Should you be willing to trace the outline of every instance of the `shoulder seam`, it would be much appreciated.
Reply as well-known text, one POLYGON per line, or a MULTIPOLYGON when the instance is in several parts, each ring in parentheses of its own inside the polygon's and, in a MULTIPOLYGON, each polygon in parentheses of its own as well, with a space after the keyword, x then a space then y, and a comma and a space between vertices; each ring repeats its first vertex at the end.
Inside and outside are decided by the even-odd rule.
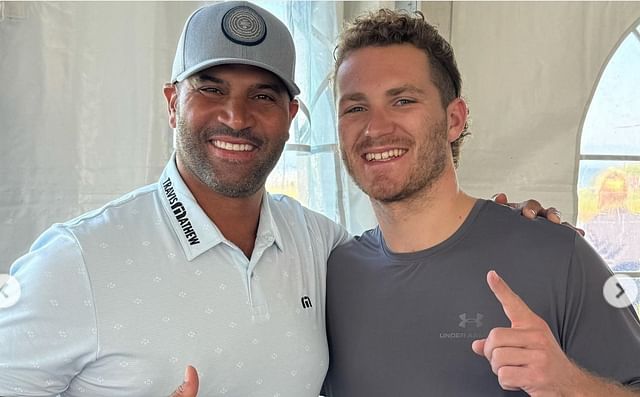
POLYGON ((154 183, 123 195, 105 204, 100 208, 87 212, 73 219, 57 224, 62 225, 66 228, 71 228, 91 219, 101 216, 106 211, 111 208, 118 208, 127 204, 133 200, 150 194, 155 194, 157 185, 154 183), (153 187, 153 189, 149 188, 153 187))

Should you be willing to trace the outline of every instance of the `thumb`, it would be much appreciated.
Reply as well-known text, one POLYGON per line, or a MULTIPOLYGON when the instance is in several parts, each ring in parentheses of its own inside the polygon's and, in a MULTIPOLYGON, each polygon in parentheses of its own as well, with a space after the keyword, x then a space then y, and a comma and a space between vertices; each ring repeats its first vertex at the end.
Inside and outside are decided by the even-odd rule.
POLYGON ((477 354, 484 357, 485 356, 484 351, 484 347, 486 340, 487 339, 480 339, 472 342, 472 350, 477 354))
POLYGON ((197 371, 193 366, 188 366, 185 371, 183 383, 172 393, 170 397, 196 397, 198 392, 199 386, 199 380, 198 376, 197 371))

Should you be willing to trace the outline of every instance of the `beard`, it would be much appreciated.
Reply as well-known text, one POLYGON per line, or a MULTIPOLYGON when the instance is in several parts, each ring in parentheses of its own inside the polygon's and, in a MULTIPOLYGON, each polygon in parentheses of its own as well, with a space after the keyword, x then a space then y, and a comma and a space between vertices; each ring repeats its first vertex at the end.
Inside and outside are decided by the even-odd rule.
POLYGON ((367 137, 355 146, 352 153, 361 153, 366 149, 378 145, 406 147, 415 146, 417 153, 417 159, 403 180, 382 174, 367 182, 367 178, 361 174, 364 170, 356 171, 355 163, 362 160, 355 154, 353 160, 342 146, 341 155, 348 172, 358 187, 372 199, 384 203, 391 203, 414 199, 421 192, 428 192, 434 184, 441 176, 446 168, 448 144, 445 120, 440 120, 429 129, 421 145, 406 138, 398 138, 379 140, 367 137))
POLYGON ((251 196, 263 187, 269 174, 275 166, 283 150, 288 136, 285 131, 282 135, 283 139, 271 140, 265 140, 255 135, 251 129, 235 130, 225 126, 195 130, 190 128, 183 117, 178 117, 176 128, 176 151, 184 166, 205 185, 211 190, 227 197, 238 198, 251 196), (252 144, 261 152, 259 157, 248 166, 240 162, 235 162, 231 160, 211 159, 207 147, 212 138, 226 136, 245 139, 252 144))

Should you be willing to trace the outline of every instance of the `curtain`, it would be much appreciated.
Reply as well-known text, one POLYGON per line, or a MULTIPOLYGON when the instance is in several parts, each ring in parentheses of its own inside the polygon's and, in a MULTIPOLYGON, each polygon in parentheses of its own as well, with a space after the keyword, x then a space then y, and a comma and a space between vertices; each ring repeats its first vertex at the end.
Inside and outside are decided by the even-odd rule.
POLYGON ((258 4, 269 10, 285 22, 292 32, 297 51, 296 80, 301 89, 300 101, 302 109, 294 121, 291 138, 280 161, 269 179, 267 187, 272 192, 280 192, 294 197, 310 208, 322 213, 345 226, 354 233, 358 233, 376 223, 368 200, 347 175, 341 162, 336 129, 337 123, 332 81, 335 41, 339 33, 344 12, 343 3, 324 1, 289 1, 283 2, 259 1, 258 4))
MULTIPOLYGON (((155 182, 172 151, 172 132, 168 124, 162 86, 169 78, 176 45, 184 22, 191 12, 205 3, 201 2, 0 2, 0 138, 0 176, 0 273, 7 272, 11 263, 26 251, 37 236, 53 223, 66 221, 142 185, 155 182)), ((341 26, 343 5, 337 2, 261 1, 261 5, 280 17, 291 29, 298 51, 297 82, 301 89, 301 111, 294 121, 290 140, 280 161, 268 182, 269 191, 290 194, 305 204, 357 232, 374 223, 368 201, 353 185, 342 168, 337 145, 336 123, 330 74, 332 70, 334 41, 341 26)))
POLYGON ((162 84, 169 79, 172 59, 182 22, 195 5, 189 3, 131 2, 0 2, 0 137, 0 167, 2 178, 0 188, 0 272, 7 270, 11 262, 26 251, 33 240, 52 223, 67 220, 141 185, 155 181, 171 151, 171 132, 167 123, 162 84))

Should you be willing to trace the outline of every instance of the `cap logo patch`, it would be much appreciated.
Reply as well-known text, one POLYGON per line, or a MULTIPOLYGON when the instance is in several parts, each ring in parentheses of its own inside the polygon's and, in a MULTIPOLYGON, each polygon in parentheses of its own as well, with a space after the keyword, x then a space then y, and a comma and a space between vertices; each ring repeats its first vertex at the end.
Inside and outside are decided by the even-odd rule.
POLYGON ((250 46, 256 45, 262 42, 266 35, 266 24, 263 18, 254 10, 247 6, 239 6, 233 8, 226 13, 222 20, 222 29, 226 37, 235 43, 250 46))

